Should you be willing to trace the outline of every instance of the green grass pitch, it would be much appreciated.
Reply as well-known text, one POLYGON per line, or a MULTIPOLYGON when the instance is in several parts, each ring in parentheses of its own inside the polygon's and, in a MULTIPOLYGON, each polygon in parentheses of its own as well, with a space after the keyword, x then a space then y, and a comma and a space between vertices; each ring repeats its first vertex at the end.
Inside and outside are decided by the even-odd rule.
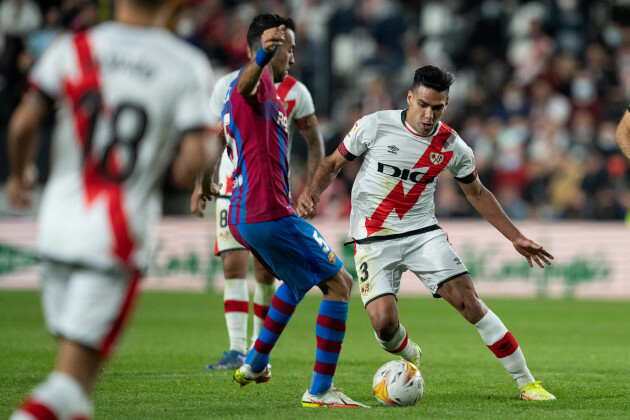
MULTIPOLYGON (((286 419, 331 417, 336 418, 396 418, 503 419, 630 418, 630 303, 624 302, 486 299, 486 303, 499 315, 521 345, 532 373, 559 399, 554 402, 531 402, 519 400, 516 385, 481 340, 475 329, 443 301, 430 298, 401 297, 400 302, 401 320, 423 350, 422 370, 426 384, 424 397, 417 406, 405 408, 379 407, 372 394, 372 376, 381 364, 395 358, 378 347, 359 297, 352 296, 346 335, 334 383, 355 400, 371 405, 373 409, 310 409, 300 407, 301 395, 310 383, 315 351, 315 320, 320 299, 317 294, 306 296, 272 353, 273 377, 269 383, 239 388, 231 379, 232 372, 205 372, 203 366, 218 359, 227 344, 221 295, 206 293, 147 292, 142 295, 131 325, 114 358, 103 373, 94 398, 96 419, 202 419, 237 418, 286 419)), ((32 387, 44 378, 54 365, 55 344, 44 328, 38 292, 2 291, 0 295, 0 418, 6 418, 32 387)))

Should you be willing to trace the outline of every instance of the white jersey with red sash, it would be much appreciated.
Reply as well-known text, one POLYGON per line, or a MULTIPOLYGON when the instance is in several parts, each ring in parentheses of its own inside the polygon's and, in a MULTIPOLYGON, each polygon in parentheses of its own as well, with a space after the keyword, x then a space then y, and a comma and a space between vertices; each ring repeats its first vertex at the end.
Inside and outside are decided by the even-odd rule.
POLYGON ((55 43, 36 65, 30 77, 31 84, 58 105, 52 149, 52 170, 42 199, 39 216, 38 249, 42 256, 52 260, 106 269, 114 267, 145 268, 148 261, 150 232, 156 227, 161 211, 160 183, 176 151, 181 134, 191 130, 212 129, 217 121, 212 115, 208 106, 212 87, 212 72, 206 56, 164 29, 140 28, 109 22, 77 35, 64 36, 55 43))
POLYGON ((388 110, 370 114, 358 120, 337 150, 349 160, 364 154, 364 160, 354 183, 351 196, 352 206, 348 242, 383 239, 417 233, 421 229, 436 225, 434 194, 437 175, 448 168, 455 178, 464 182, 472 182, 476 177, 474 158, 471 150, 453 129, 440 122, 431 136, 421 136, 405 122, 406 111, 388 110))

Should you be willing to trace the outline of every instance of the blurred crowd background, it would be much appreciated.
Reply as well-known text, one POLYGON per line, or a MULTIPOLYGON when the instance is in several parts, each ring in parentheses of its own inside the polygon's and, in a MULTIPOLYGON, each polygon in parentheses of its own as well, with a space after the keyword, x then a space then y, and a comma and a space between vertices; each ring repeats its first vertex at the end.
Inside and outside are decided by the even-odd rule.
MULTIPOLYGON (((333 151, 359 117, 382 109, 406 109, 406 96, 416 68, 430 63, 453 72, 457 79, 450 92, 450 104, 443 118, 474 149, 479 175, 513 219, 580 219, 603 220, 625 219, 630 213, 630 166, 618 149, 614 138, 617 123, 630 104, 630 0, 538 0, 534 1, 460 0, 422 1, 370 0, 270 0, 265 1, 185 0, 170 25, 174 33, 206 52, 218 77, 243 65, 247 60, 246 32, 252 17, 263 11, 292 17, 297 25, 294 75, 312 92, 328 155, 333 151)), ((111 17, 112 0, 1 0, 0 11, 0 184, 7 177, 6 132, 8 120, 25 88, 28 71, 59 33, 85 29, 111 17)), ((350 213, 349 193, 360 162, 347 167, 322 199, 320 214, 343 219, 350 213)), ((436 199, 438 217, 478 217, 448 174, 439 178, 436 199)), ((296 197, 304 184, 303 167, 307 149, 297 134, 292 150, 292 191, 296 197)), ((165 213, 186 214, 188 193, 176 192, 166 185, 165 213)), ((47 177, 51 119, 47 123, 38 160, 41 184, 47 177)))

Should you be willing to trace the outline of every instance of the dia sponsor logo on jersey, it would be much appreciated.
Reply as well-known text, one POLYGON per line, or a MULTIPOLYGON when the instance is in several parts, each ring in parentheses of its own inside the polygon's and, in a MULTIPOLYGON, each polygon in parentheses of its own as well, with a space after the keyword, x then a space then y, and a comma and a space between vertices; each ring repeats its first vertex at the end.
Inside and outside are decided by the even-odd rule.
POLYGON ((402 169, 392 165, 379 162, 378 163, 377 171, 384 174, 403 180, 410 180, 416 183, 430 183, 434 181, 434 177, 425 177, 426 172, 416 171, 412 172, 411 170, 407 169, 402 169))

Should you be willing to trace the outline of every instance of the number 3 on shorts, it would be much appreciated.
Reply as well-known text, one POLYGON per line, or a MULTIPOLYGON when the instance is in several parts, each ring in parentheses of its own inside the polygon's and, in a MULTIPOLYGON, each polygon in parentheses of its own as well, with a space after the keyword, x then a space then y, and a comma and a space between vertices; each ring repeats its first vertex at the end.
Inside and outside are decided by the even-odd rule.
POLYGON ((362 262, 359 267, 359 269, 361 277, 359 277, 359 280, 362 282, 368 280, 369 276, 367 264, 366 262, 362 262))

